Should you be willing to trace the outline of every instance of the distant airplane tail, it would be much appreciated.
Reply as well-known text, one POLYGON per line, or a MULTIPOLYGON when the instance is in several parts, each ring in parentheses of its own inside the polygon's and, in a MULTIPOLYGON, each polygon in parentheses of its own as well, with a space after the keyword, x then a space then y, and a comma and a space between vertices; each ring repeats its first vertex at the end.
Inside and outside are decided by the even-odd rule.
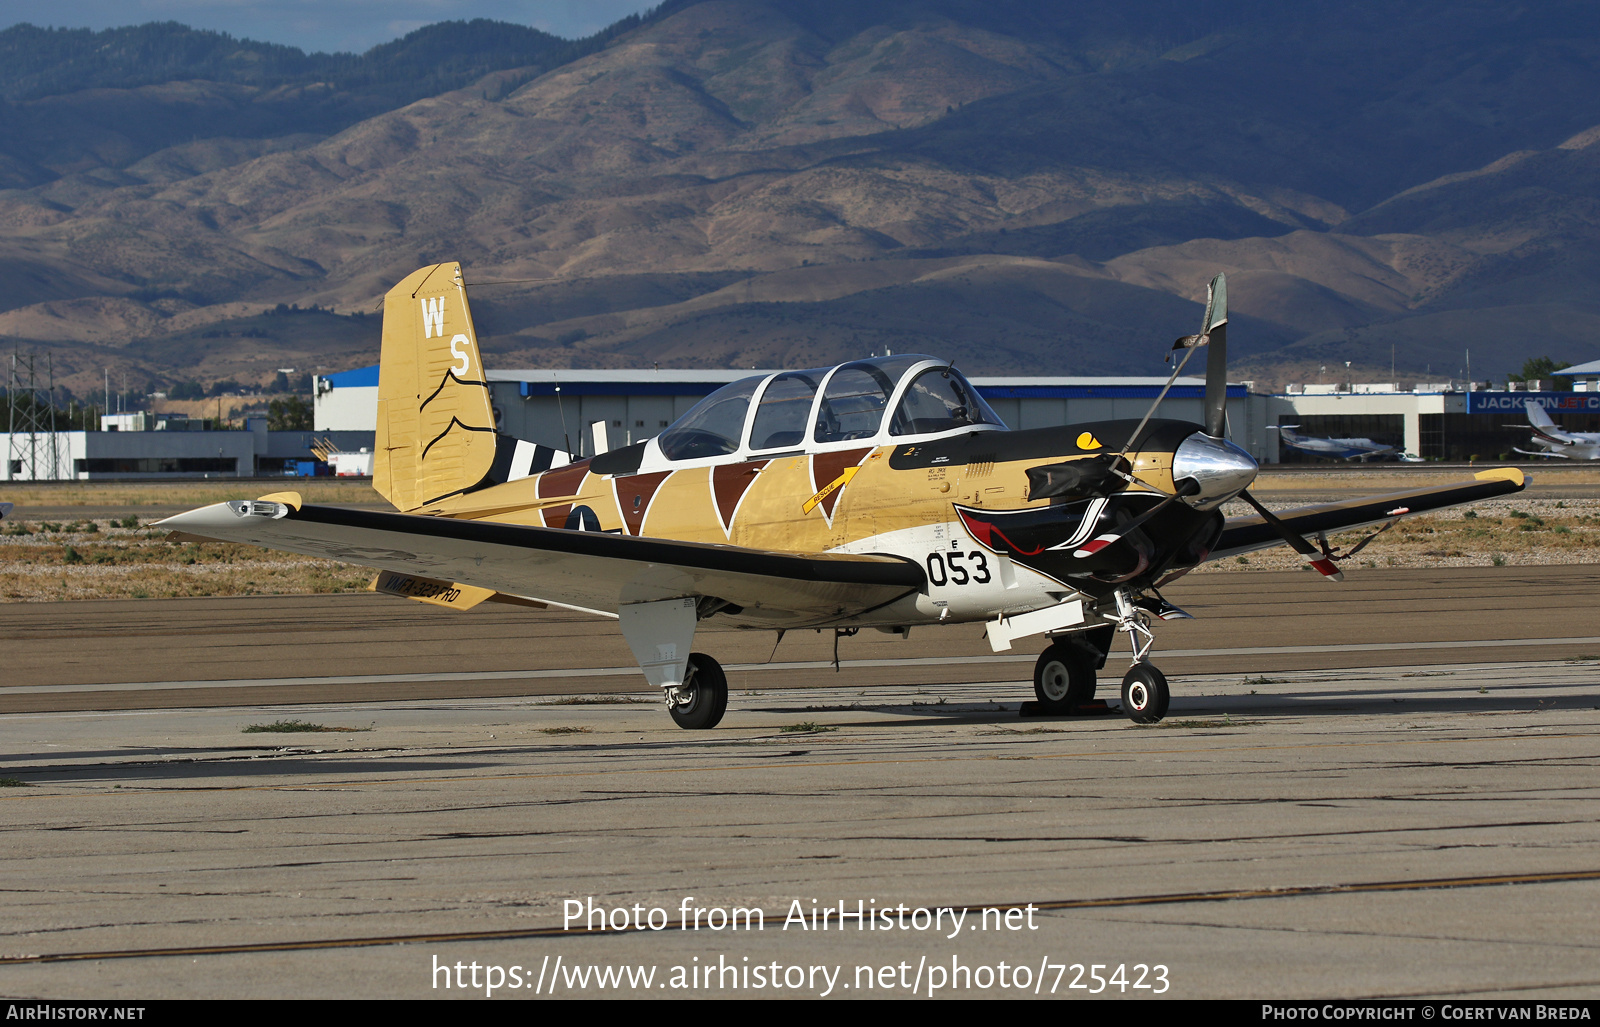
POLYGON ((1535 427, 1548 429, 1556 427, 1552 418, 1541 404, 1529 401, 1525 401, 1524 405, 1529 423, 1535 427))
POLYGON ((452 261, 420 268, 391 289, 385 296, 380 369, 376 442, 372 473, 374 488, 401 511, 412 511, 449 498, 567 464, 571 458, 566 453, 497 433, 496 417, 459 264, 452 261))

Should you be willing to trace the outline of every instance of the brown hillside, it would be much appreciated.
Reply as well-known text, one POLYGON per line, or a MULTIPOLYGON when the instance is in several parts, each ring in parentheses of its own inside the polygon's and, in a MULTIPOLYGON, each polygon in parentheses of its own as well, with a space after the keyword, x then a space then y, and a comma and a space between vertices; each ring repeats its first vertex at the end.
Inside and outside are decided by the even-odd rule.
MULTIPOLYGON (((1500 374, 1537 352, 1577 361, 1599 356, 1588 284, 1600 267, 1592 126, 1600 125, 1600 29, 1588 6, 1557 0, 1534 11, 1506 4, 1405 0, 1380 15, 1355 2, 1289 8, 1238 1, 1204 9, 1162 0, 1146 5, 898 2, 873 9, 836 0, 711 0, 677 3, 605 48, 521 84, 505 74, 365 119, 338 132, 201 139, 0 193, 0 332, 60 353, 69 381, 89 385, 108 361, 161 380, 268 374, 275 365, 341 368, 376 358, 376 322, 331 314, 261 317, 280 302, 370 314, 388 285, 422 262, 457 258, 467 265, 487 347, 499 363, 619 365, 653 362, 729 366, 816 363, 883 348, 937 350, 977 371, 1152 372, 1172 336, 1190 330, 1204 282, 1220 268, 1233 276, 1239 355, 1256 361, 1388 358, 1419 372, 1476 339, 1474 369, 1500 374)), ((145 88, 138 105, 236 103, 239 87, 193 83, 145 88)), ((76 152, 116 148, 113 140, 85 135, 76 152)))

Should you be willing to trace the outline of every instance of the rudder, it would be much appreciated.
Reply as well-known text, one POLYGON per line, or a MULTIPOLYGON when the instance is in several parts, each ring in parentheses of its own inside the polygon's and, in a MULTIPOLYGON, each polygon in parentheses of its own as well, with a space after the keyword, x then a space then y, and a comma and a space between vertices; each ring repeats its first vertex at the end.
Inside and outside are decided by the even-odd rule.
POLYGON ((408 511, 474 489, 490 481, 495 464, 497 441, 492 403, 459 264, 453 262, 421 267, 392 288, 385 296, 373 486, 399 510, 408 511))

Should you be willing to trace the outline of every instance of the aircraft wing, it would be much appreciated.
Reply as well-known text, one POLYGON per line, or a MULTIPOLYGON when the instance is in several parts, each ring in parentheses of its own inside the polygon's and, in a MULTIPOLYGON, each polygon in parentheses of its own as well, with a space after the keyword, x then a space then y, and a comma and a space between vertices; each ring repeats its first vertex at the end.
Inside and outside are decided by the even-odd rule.
MULTIPOLYGON (((1498 468, 1478 473, 1472 480, 1274 512, 1290 528, 1307 537, 1314 537, 1319 531, 1330 534, 1380 524, 1396 517, 1442 509, 1520 492, 1526 487, 1526 480, 1520 469, 1498 468)), ((1284 544, 1284 539, 1258 515, 1228 518, 1220 539, 1209 558, 1217 559, 1284 544)))
POLYGON ((788 621, 848 616, 885 605, 924 586, 922 567, 895 557, 839 554, 799 554, 582 531, 312 505, 301 506, 262 500, 219 503, 162 520, 160 525, 191 537, 245 543, 489 589, 509 595, 614 615, 620 604, 695 596, 713 597, 743 609, 747 617, 788 621))

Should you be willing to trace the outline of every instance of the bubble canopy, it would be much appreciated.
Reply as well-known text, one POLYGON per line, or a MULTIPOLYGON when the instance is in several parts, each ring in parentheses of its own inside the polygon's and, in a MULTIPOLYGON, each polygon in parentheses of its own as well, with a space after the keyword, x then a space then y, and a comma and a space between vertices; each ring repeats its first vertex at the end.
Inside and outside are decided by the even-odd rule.
POLYGON ((1003 430, 1005 425, 960 373, 946 363, 924 355, 893 355, 849 362, 837 366, 754 376, 726 385, 704 398, 656 438, 661 454, 670 461, 686 461, 738 453, 767 454, 852 443, 885 443, 972 429, 1003 430))

